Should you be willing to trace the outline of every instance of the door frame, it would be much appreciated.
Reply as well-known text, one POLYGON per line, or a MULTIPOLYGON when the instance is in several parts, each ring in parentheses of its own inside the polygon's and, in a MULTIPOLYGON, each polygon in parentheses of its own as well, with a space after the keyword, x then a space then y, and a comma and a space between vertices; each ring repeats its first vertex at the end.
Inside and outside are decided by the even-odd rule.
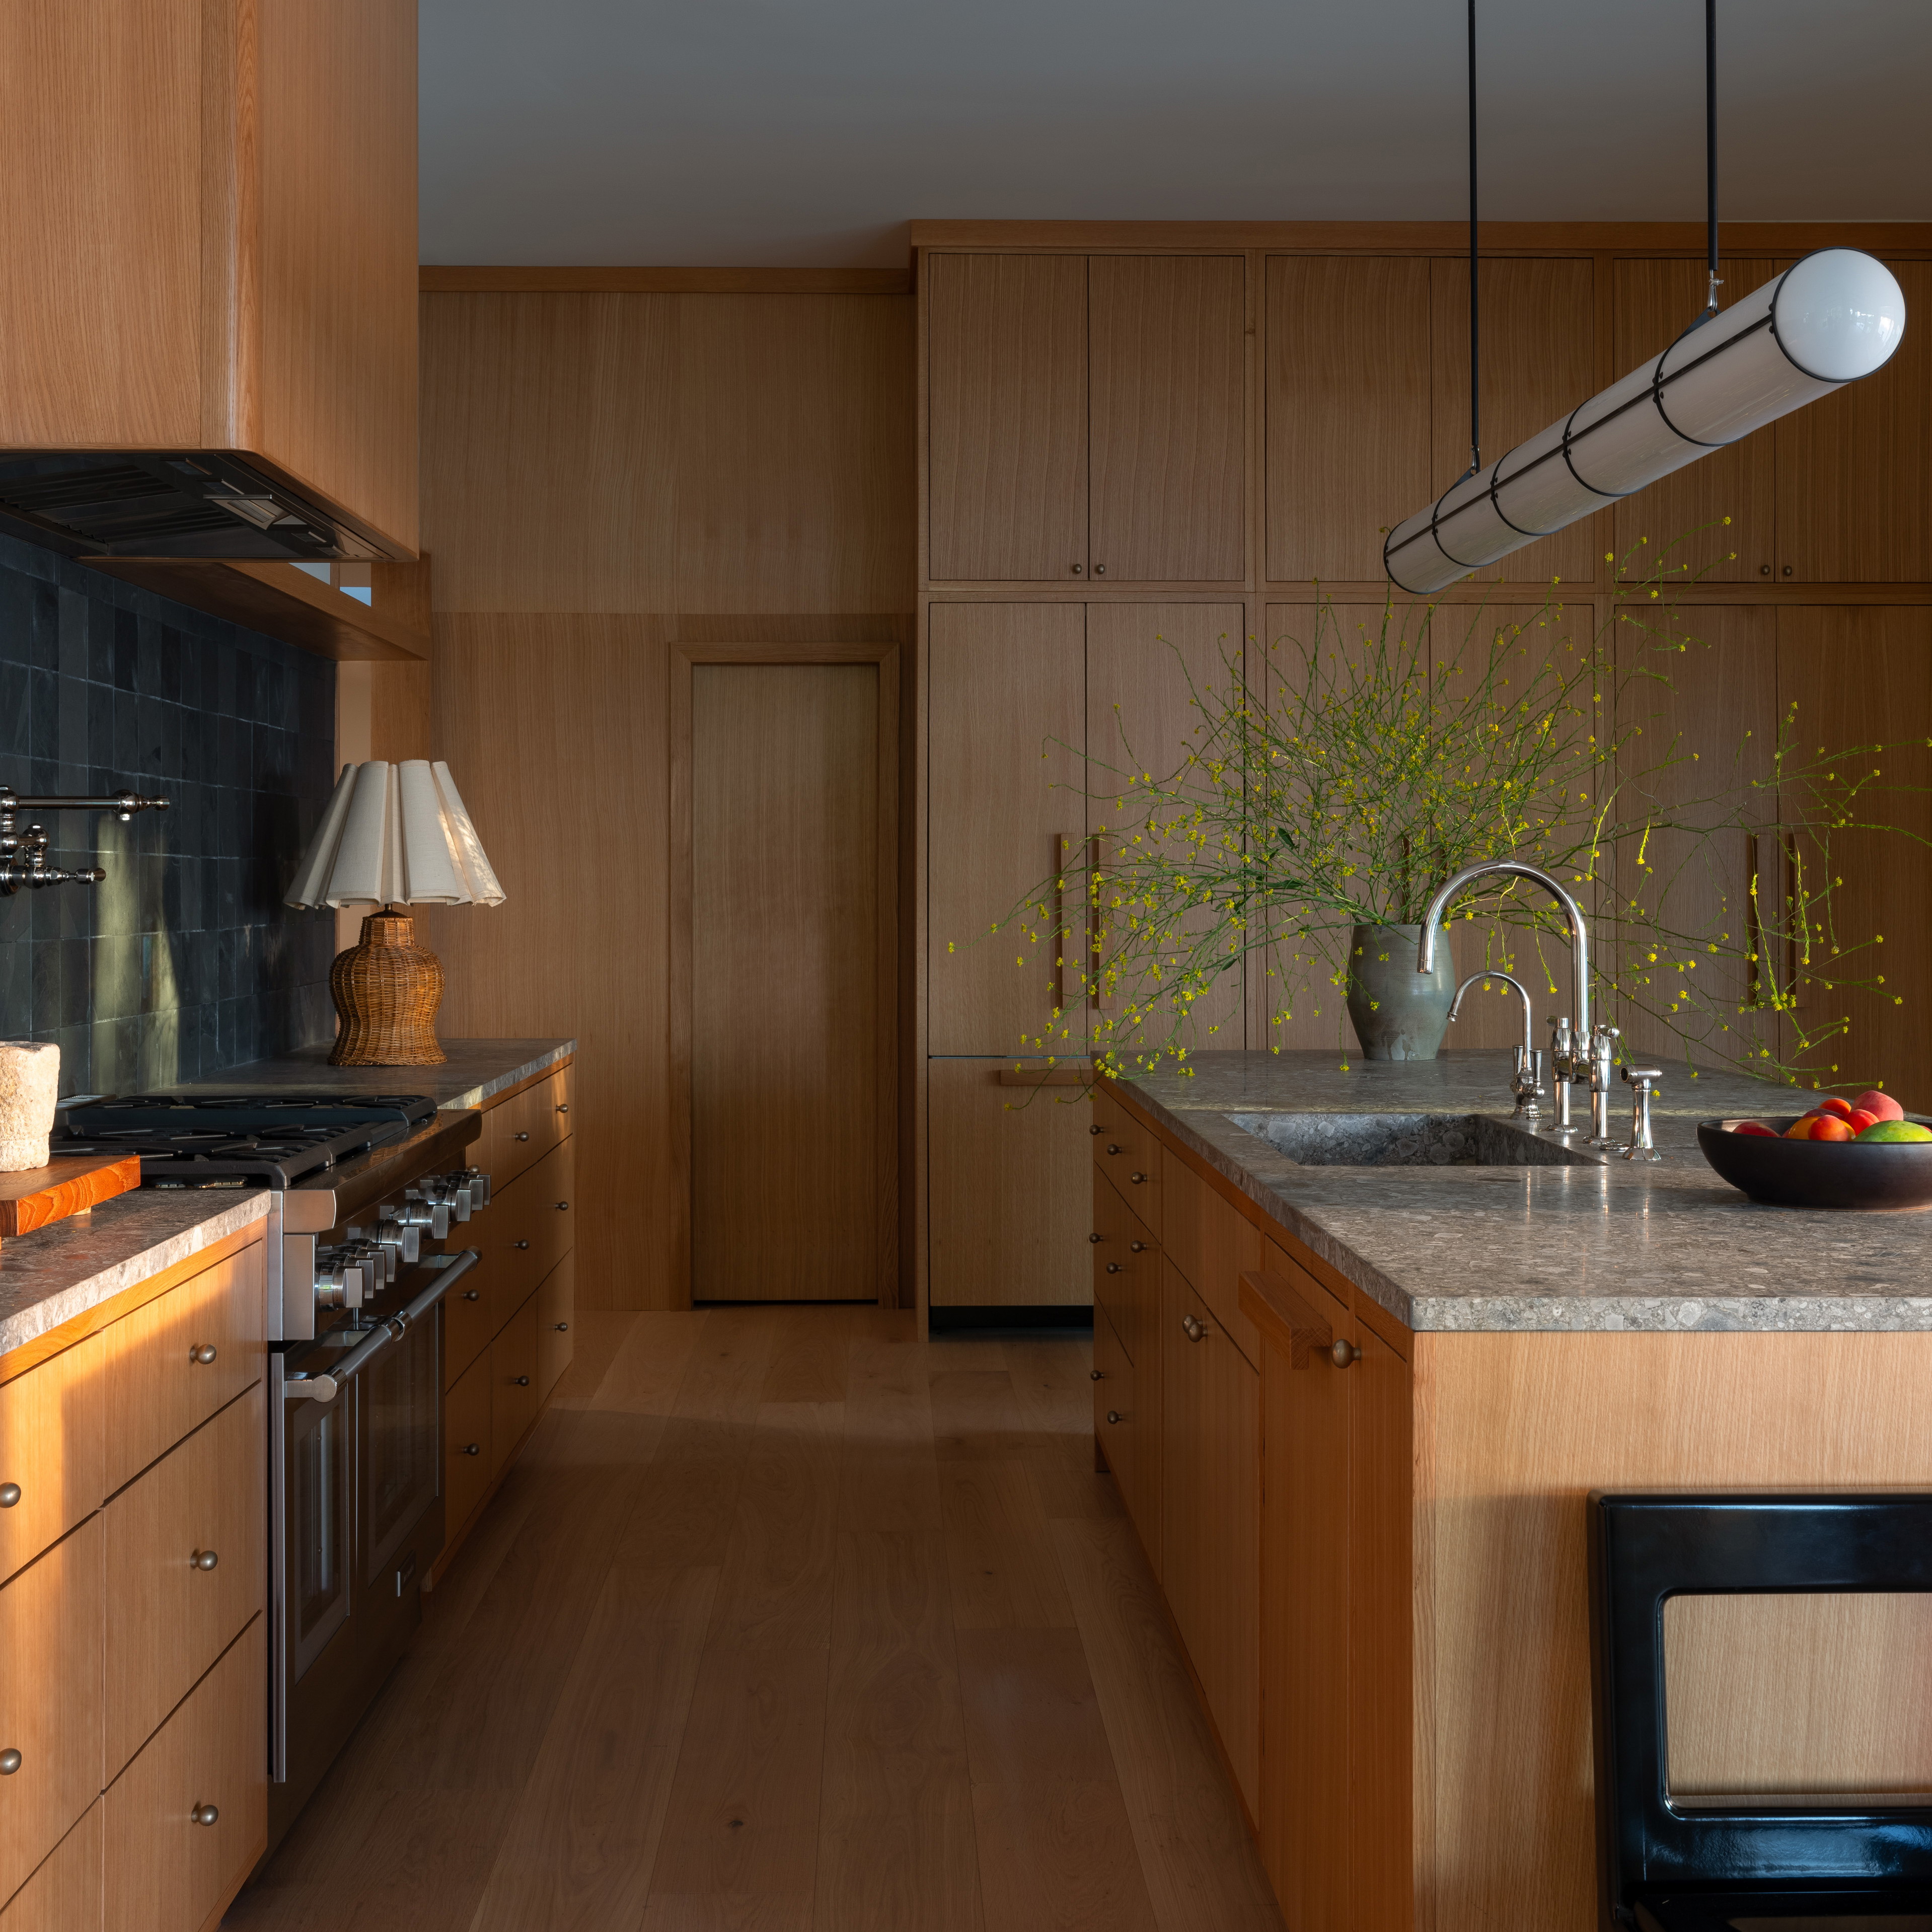
POLYGON ((871 664, 878 668, 876 858, 878 914, 875 962, 877 1172, 875 1251, 880 1306, 900 1306, 898 1062, 899 1054, 899 644, 826 642, 809 644, 675 644, 669 651, 669 804, 668 1060, 670 1086, 670 1152, 674 1210, 672 1282, 678 1307, 692 1306, 693 807, 692 674, 700 665, 818 666, 871 664))

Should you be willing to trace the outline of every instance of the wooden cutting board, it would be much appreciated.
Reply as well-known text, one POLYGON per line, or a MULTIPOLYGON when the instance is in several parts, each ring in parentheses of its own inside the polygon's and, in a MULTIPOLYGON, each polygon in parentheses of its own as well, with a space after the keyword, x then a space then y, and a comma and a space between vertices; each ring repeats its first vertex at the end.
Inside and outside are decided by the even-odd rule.
POLYGON ((0 1174, 0 1238, 22 1235, 140 1186, 140 1156, 101 1154, 57 1157, 45 1167, 0 1174))

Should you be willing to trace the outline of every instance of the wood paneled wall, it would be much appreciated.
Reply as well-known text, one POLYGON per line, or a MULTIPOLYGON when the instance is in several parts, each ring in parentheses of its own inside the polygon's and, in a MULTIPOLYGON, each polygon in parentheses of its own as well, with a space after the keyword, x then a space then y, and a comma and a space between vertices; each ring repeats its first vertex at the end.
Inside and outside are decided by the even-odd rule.
POLYGON ((425 754, 448 758, 508 896, 500 908, 450 910, 428 922, 448 978, 441 1029, 448 1036, 578 1036, 580 1306, 661 1308, 682 1300, 668 1042, 669 700, 674 646, 686 644, 909 643, 914 599, 912 302, 895 294, 498 292, 429 293, 422 300, 424 528, 438 548, 433 685, 425 754))

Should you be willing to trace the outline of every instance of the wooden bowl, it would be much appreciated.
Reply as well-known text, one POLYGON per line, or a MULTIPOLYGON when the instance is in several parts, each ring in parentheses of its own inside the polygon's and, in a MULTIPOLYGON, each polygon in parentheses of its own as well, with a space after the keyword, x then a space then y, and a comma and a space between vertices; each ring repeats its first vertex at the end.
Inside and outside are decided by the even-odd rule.
MULTIPOLYGON (((1814 1208, 1905 1210, 1932 1207, 1932 1143, 1810 1142, 1726 1132, 1727 1122, 1707 1120, 1697 1126, 1699 1147, 1719 1176, 1761 1204, 1814 1208)), ((1780 1134, 1802 1116, 1749 1116, 1780 1134)), ((1906 1118, 1932 1126, 1924 1117, 1907 1114, 1906 1118)))

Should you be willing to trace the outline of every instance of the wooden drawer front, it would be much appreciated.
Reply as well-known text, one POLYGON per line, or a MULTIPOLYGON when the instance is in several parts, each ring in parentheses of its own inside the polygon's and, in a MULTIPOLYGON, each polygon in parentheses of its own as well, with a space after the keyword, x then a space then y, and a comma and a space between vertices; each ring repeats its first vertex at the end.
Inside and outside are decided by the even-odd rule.
POLYGON ((1160 1258, 1160 1244, 1114 1188, 1106 1169, 1096 1166, 1094 1177, 1094 1277, 1095 1304, 1106 1309, 1118 1339, 1135 1363, 1152 1362, 1158 1318, 1160 1258))
POLYGON ((568 1068, 511 1097, 490 1111, 485 1124, 493 1193, 519 1176, 566 1138, 571 1130, 568 1068))
POLYGON ((511 1318, 492 1345, 489 1358, 491 1385, 489 1467, 493 1476, 502 1468, 536 1416, 540 1404, 538 1342, 538 1296, 532 1294, 511 1318))
POLYGON ((567 1253, 544 1280, 538 1295, 538 1391, 540 1399, 546 1400, 573 1358, 574 1318, 574 1255, 567 1253))
POLYGON ((266 1618, 257 1616, 105 1794, 105 1924, 108 1932, 198 1932, 238 1885, 260 1855, 266 1840, 266 1618), (216 1812, 212 1824, 197 1823, 194 1814, 208 1806, 216 1812))
POLYGON ((1213 1188, 1170 1155, 1166 1168, 1168 1221, 1166 1255, 1205 1304, 1252 1367, 1259 1363, 1259 1338, 1253 1324, 1239 1307, 1238 1286, 1240 1274, 1260 1267, 1264 1240, 1260 1230, 1213 1188))
POLYGON ((103 1331, 106 1353, 106 1489, 116 1492, 263 1375, 265 1364, 264 1246, 260 1241, 175 1288, 103 1331), (201 1360, 212 1348, 214 1360, 201 1360))
POLYGON ((483 1261, 475 1273, 491 1275, 489 1294, 497 1310, 497 1325, 532 1294, 574 1241, 574 1148, 568 1143, 556 1147, 499 1196, 494 1190, 491 1206, 470 1224, 483 1261))
POLYGON ((106 1404, 101 1379, 104 1348, 101 1337, 93 1336, 0 1386, 0 1482, 18 1489, 17 1501, 0 1508, 0 1577, 17 1571, 98 1507, 106 1488, 104 1474, 106 1404))
POLYGON ((0 1913, 0 1932, 99 1932, 103 1918, 103 1805, 98 1799, 0 1913))
POLYGON ((1136 1413, 1135 1370, 1103 1306, 1096 1305, 1094 1328, 1094 1366, 1100 1378, 1093 1382, 1095 1436, 1124 1502, 1136 1494, 1140 1419, 1136 1413))
POLYGON ((504 1298, 500 1288, 501 1270, 493 1266, 488 1244, 481 1233, 482 1216, 453 1232, 448 1249, 457 1252, 466 1246, 476 1246, 482 1257, 445 1295, 444 1377, 446 1390, 450 1390, 484 1354, 512 1304, 504 1298))
POLYGON ((1096 1161, 1144 1223, 1157 1235, 1161 1232, 1161 1150, 1154 1136, 1111 1100, 1098 1095, 1095 1100, 1093 1142, 1096 1161))
POLYGON ((112 1780, 264 1604, 266 1449, 263 1384, 258 1383, 116 1496, 104 1511, 106 1578, 106 1778, 112 1780), (192 1555, 212 1551, 218 1561, 206 1571, 190 1562, 192 1555))
POLYGON ((20 1768, 0 1781, 0 1898, 11 1895, 91 1804, 101 1786, 102 1527, 96 1514, 0 1590, 0 1748, 20 1753, 20 1768))
MULTIPOLYGON (((1340 1298, 1280 1244, 1270 1238, 1264 1238, 1264 1268, 1284 1276, 1310 1307, 1328 1315, 1336 1324, 1338 1334, 1352 1321, 1352 1312, 1347 1303, 1340 1298)), ((1354 1339, 1351 1325, 1346 1330, 1349 1339, 1354 1339)))
POLYGON ((489 1483, 491 1472, 490 1403, 492 1388, 490 1354, 487 1348, 447 1393, 446 1399, 446 1540, 452 1536, 472 1512, 489 1483))

